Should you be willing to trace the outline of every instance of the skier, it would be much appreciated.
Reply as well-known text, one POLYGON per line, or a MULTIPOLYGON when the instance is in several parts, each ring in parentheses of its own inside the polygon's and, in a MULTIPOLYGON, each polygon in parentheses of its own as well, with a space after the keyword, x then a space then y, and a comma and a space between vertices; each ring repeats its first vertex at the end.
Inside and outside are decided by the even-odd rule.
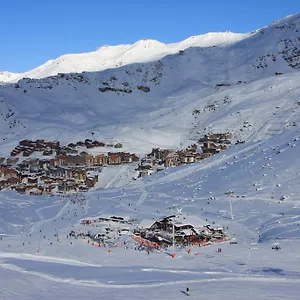
POLYGON ((186 291, 187 296, 191 295, 190 294, 189 288, 187 286, 186 291))

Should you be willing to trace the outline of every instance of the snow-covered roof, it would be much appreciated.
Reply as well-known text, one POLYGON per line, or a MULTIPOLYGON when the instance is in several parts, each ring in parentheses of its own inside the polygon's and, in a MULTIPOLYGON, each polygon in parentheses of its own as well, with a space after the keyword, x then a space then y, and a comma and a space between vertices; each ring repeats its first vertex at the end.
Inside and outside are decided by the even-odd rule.
POLYGON ((197 216, 192 216, 188 215, 186 216, 181 216, 178 218, 174 219, 174 224, 177 226, 192 225, 194 228, 206 226, 205 225, 208 223, 202 219, 201 218, 197 216))
POLYGON ((146 220, 142 220, 139 224, 139 227, 144 229, 149 228, 152 226, 155 221, 156 220, 152 220, 144 219, 146 220))

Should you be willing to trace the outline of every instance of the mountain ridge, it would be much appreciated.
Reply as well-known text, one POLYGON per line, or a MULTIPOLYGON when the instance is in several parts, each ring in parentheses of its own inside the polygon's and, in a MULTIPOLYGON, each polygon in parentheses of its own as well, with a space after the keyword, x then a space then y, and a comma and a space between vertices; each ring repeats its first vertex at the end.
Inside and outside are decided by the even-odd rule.
POLYGON ((55 59, 51 59, 44 64, 26 72, 22 73, 12 73, 5 71, 0 73, 0 82, 15 82, 23 77, 34 78, 42 78, 55 75, 59 73, 64 73, 90 71, 100 71, 110 68, 114 68, 132 63, 147 62, 159 59, 166 55, 173 54, 179 51, 193 46, 204 47, 226 45, 246 37, 249 34, 237 34, 226 32, 222 33, 209 33, 197 36, 193 36, 177 43, 165 44, 156 40, 150 39, 142 39, 132 44, 127 44, 112 46, 107 46, 100 47, 95 51, 87 53, 73 54, 65 54, 55 59))
MULTIPOLYGON (((256 32, 247 38, 223 47, 192 47, 152 62, 131 64, 96 72, 68 73, 37 79, 24 78, 15 83, 7 83, 0 86, 0 96, 2 151, 3 155, 7 155, 18 142, 18 137, 55 139, 62 138, 67 142, 79 140, 93 132, 97 138, 102 139, 112 135, 119 139, 130 140, 128 148, 146 154, 150 147, 170 147, 179 148, 180 144, 187 145, 190 139, 195 139, 209 130, 234 130, 236 139, 250 138, 260 136, 256 130, 269 131, 258 122, 254 127, 255 121, 251 116, 252 127, 242 132, 238 118, 231 120, 231 116, 240 113, 240 109, 262 112, 256 99, 265 100, 267 104, 266 109, 276 114, 276 109, 271 100, 280 105, 279 96, 286 100, 291 94, 293 100, 286 109, 297 108, 296 94, 298 90, 296 80, 299 76, 300 56, 296 54, 300 49, 299 31, 300 27, 300 13, 265 27, 263 31, 256 32), (170 142, 163 142, 161 138, 162 134, 170 142)), ((291 115, 294 119, 289 122, 297 121, 298 112, 291 115)), ((270 114, 270 120, 276 118, 270 114)), ((261 138, 265 138, 265 134, 261 134, 261 138)))
POLYGON ((31 70, 21 73, 13 73, 6 71, 0 72, 0 82, 15 82, 24 77, 33 78, 42 78, 55 75, 59 73, 64 73, 90 71, 99 71, 111 68, 115 68, 127 64, 142 62, 147 62, 160 59, 166 55, 173 54, 181 50, 184 50, 190 47, 220 47, 233 44, 248 38, 255 34, 260 33, 273 27, 288 22, 293 22, 293 19, 297 19, 299 14, 289 15, 262 28, 248 33, 232 33, 231 31, 219 32, 210 32, 196 36, 192 36, 175 43, 165 44, 154 39, 142 39, 132 44, 125 44, 113 46, 107 45, 100 47, 95 51, 87 53, 73 54, 65 54, 55 59, 48 60, 47 62, 31 70), (153 53, 147 52, 143 54, 135 53, 134 50, 138 52, 144 52, 147 49, 154 50, 153 53), (157 51, 158 47, 162 51, 157 51), (80 59, 80 63, 76 62, 80 59))

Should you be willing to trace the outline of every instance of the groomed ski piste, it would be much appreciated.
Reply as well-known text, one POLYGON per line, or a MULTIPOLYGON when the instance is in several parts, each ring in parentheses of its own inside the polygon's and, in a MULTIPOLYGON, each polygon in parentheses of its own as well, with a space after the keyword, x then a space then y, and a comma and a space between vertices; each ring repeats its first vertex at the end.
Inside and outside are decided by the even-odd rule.
POLYGON ((265 142, 254 142, 250 144, 236 145, 229 149, 225 160, 222 154, 192 165, 168 169, 139 182, 136 186, 101 190, 87 193, 38 198, 6 192, 1 193, 1 215, 0 267, 1 279, 0 283, 1 299, 53 299, 60 296, 69 299, 154 299, 181 299, 186 296, 185 291, 188 286, 192 297, 199 299, 269 299, 298 299, 300 277, 299 264, 300 260, 299 245, 300 220, 299 189, 299 170, 295 158, 299 152, 298 133, 296 129, 289 132, 290 145, 282 143, 280 135, 265 142), (98 246, 80 238, 74 239, 67 237, 68 233, 79 228, 82 219, 90 217, 117 215, 134 218, 138 221, 157 219, 163 215, 169 215, 171 206, 182 207, 181 216, 197 216, 209 224, 221 224, 236 243, 225 242, 203 247, 190 247, 190 253, 184 248, 175 247, 176 258, 171 257, 172 248, 147 251, 137 249, 129 233, 116 241, 117 245, 98 246), (232 191, 233 220, 230 215, 229 196, 225 194, 228 189, 232 191), (281 160, 280 155, 286 155, 286 160, 281 160), (276 245, 280 246, 279 250, 271 249, 276 245), (127 247, 122 247, 125 240, 127 247))

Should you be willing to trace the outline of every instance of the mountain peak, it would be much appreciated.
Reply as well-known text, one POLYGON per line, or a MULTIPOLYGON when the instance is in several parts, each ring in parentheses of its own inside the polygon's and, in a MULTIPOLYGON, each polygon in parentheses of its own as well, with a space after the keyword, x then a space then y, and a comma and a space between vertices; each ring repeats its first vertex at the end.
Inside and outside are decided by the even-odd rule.
MULTIPOLYGON (((300 12, 276 21, 270 25, 250 33, 235 33, 228 30, 224 32, 211 32, 199 35, 189 37, 182 41, 174 43, 166 44, 156 40, 147 38, 141 39, 132 44, 124 44, 112 46, 106 45, 101 46, 95 51, 89 53, 73 54, 66 54, 56 59, 47 61, 46 63, 30 71, 20 74, 5 72, 0 73, 0 81, 5 82, 15 82, 24 77, 33 78, 41 78, 59 74, 60 73, 81 72, 85 71, 89 72, 100 71, 134 63, 147 62, 160 59, 166 55, 175 54, 182 50, 192 47, 206 48, 209 47, 224 47, 231 46, 254 35, 261 40, 262 36, 261 33, 271 32, 273 29, 282 32, 281 37, 286 29, 295 32, 300 29, 300 12)), ((276 36, 271 34, 268 41, 273 45, 272 39, 276 36)))
POLYGON ((141 46, 151 48, 149 47, 164 46, 165 48, 166 44, 163 43, 153 39, 146 39, 144 38, 134 43, 133 46, 141 46))
POLYGON ((0 82, 8 82, 19 76, 21 74, 15 73, 14 73, 6 71, 2 71, 1 73, 0 71, 0 82))

